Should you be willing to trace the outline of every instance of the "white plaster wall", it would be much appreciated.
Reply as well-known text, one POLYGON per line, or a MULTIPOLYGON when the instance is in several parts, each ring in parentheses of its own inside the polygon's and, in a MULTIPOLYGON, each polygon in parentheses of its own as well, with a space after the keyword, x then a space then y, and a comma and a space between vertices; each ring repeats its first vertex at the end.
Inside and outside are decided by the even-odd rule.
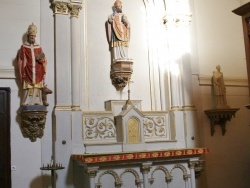
POLYGON ((233 0, 220 0, 222 1, 212 0, 208 1, 204 0, 194 0, 195 17, 193 18, 196 23, 197 33, 197 44, 200 70, 200 74, 207 75, 211 75, 217 65, 220 64, 222 68, 224 75, 236 77, 243 77, 247 78, 243 34, 242 28, 241 17, 234 14, 232 11, 240 6, 240 2, 233 0))
MULTIPOLYGON (((86 26, 87 34, 86 44, 87 46, 86 59, 85 63, 87 67, 88 76, 86 81, 88 86, 88 93, 86 97, 88 101, 86 105, 89 106, 89 110, 104 110, 104 101, 111 100, 127 100, 127 86, 121 91, 116 91, 115 87, 112 85, 110 77, 110 71, 111 59, 108 42, 106 36, 105 27, 105 23, 112 12, 112 7, 115 0, 109 0, 105 1, 101 0, 90 0, 86 1, 85 10, 85 18, 87 22, 86 26)), ((131 25, 131 38, 129 50, 129 56, 135 61, 133 66, 134 72, 132 76, 131 93, 131 100, 142 100, 142 106, 143 110, 150 110, 150 93, 148 59, 146 20, 146 13, 144 4, 142 0, 128 0, 123 2, 123 11, 127 16, 131 25)))
POLYGON ((36 42, 41 44, 48 60, 48 68, 50 69, 47 73, 47 84, 53 91, 53 25, 49 25, 53 20, 52 11, 50 8, 50 3, 43 1, 40 4, 40 0, 21 0, 23 1, 15 0, 0 0, 0 23, 1 27, 0 34, 0 70, 1 74, 0 79, 0 87, 11 87, 11 165, 16 166, 16 171, 11 171, 12 185, 13 188, 21 188, 34 187, 39 188, 48 186, 50 183, 50 173, 41 171, 40 168, 43 162, 44 163, 50 162, 51 150, 51 110, 53 107, 53 97, 49 95, 48 99, 51 106, 48 109, 47 121, 43 139, 39 139, 35 142, 31 142, 28 138, 24 138, 21 132, 20 125, 20 119, 18 115, 18 110, 20 106, 21 87, 18 78, 16 57, 22 43, 26 41, 26 35, 25 35, 29 25, 33 22, 37 26, 38 30, 36 42), (46 6, 43 10, 49 18, 40 17, 40 10, 41 6, 46 6))
MULTIPOLYGON (((216 125, 215 130, 214 136, 211 136, 210 129, 210 124, 209 120, 205 114, 201 112, 203 129, 204 129, 204 145, 209 148, 209 153, 205 156, 206 162, 207 187, 210 188, 233 187, 248 187, 250 181, 247 177, 250 171, 248 167, 250 164, 249 160, 250 156, 250 152, 249 150, 250 144, 250 140, 249 136, 250 132, 249 123, 250 122, 249 111, 243 106, 249 103, 248 87, 227 87, 227 99, 230 107, 235 108, 240 108, 240 110, 236 113, 236 117, 231 119, 233 120, 227 122, 226 127, 226 132, 224 136, 222 136, 221 130, 220 126, 216 125)), ((207 110, 212 108, 211 101, 212 101, 211 90, 211 86, 201 86, 201 93, 203 110, 207 110)))
MULTIPOLYGON (((38 26, 40 25, 40 1, 38 0, 31 1, 27 0, 20 1, 18 0, 0 0, 0 26, 1 24, 0 37, 1 42, 0 45, 0 52, 1 62, 0 67, 13 68, 13 62, 16 56, 18 50, 23 42, 26 40, 24 35, 27 30, 28 26, 33 22, 38 26)), ((38 31, 37 41, 39 42, 40 33, 38 31)))
POLYGON ((0 79, 0 87, 11 87, 11 165, 16 166, 16 171, 11 171, 12 184, 12 188, 20 188, 35 187, 39 188, 42 187, 42 183, 40 166, 41 162, 41 140, 39 139, 35 142, 31 142, 28 138, 24 138, 21 132, 20 126, 19 121, 20 123, 20 117, 18 116, 18 112, 20 101, 20 95, 16 80, 12 79, 0 79))
POLYGON ((249 2, 249 0, 240 0, 241 5, 245 4, 249 2))
MULTIPOLYGON (((48 113, 47 114, 46 125, 44 131, 44 135, 41 140, 41 156, 42 158, 40 163, 39 161, 39 165, 47 164, 47 163, 51 162, 52 152, 52 129, 53 115, 54 117, 53 111, 55 104, 55 78, 54 71, 55 67, 54 58, 54 21, 53 10, 50 8, 52 4, 48 1, 40 0, 40 41, 41 47, 42 47, 47 59, 47 70, 45 80, 45 82, 49 88, 53 91, 53 94, 47 95, 47 98, 49 105, 47 108, 48 113)), ((42 187, 48 187, 51 185, 51 181, 50 177, 51 175, 50 171, 41 171, 42 175, 41 177, 43 182, 42 183, 42 187)))
MULTIPOLYGON (((224 137, 222 136, 221 129, 217 124, 215 127, 215 133, 212 138, 210 131, 210 122, 203 110, 213 109, 213 99, 211 91, 211 85, 204 85, 200 83, 197 77, 193 81, 195 86, 195 95, 198 100, 195 100, 198 110, 199 130, 202 145, 209 148, 209 153, 205 155, 206 165, 205 171, 201 177, 202 182, 200 187, 205 188, 240 187, 248 187, 249 181, 247 177, 249 173, 249 159, 250 155, 249 148, 250 139, 249 134, 250 134, 249 123, 250 122, 249 111, 244 106, 249 103, 249 98, 248 87, 240 86, 227 86, 227 99, 228 103, 231 108, 241 108, 236 114, 236 117, 227 123, 226 127, 227 131, 224 137)), ((201 0, 193 0, 195 14, 193 17, 196 25, 197 41, 197 61, 198 73, 200 76, 204 75, 211 76, 217 64, 220 64, 225 77, 234 78, 242 78, 247 80, 245 53, 241 17, 231 12, 243 4, 242 2, 233 0, 225 0, 219 1, 213 0, 209 1, 201 0)))

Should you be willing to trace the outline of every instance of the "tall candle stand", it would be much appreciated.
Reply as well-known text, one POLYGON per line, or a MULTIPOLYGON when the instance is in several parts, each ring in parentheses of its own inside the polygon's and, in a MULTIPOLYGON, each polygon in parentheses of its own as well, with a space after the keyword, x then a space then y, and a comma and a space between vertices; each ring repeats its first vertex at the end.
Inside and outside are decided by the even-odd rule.
POLYGON ((55 176, 55 171, 57 170, 61 170, 65 168, 65 167, 62 166, 62 163, 55 163, 52 159, 52 162, 51 163, 47 163, 47 165, 43 164, 43 166, 39 168, 42 170, 47 170, 51 171, 51 180, 52 188, 56 188, 55 183, 55 178, 54 180, 55 176))

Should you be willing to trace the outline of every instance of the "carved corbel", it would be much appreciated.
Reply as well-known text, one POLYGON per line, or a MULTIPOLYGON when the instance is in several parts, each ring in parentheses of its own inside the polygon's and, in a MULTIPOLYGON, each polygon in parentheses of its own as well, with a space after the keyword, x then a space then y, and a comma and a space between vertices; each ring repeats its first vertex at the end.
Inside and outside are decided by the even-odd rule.
POLYGON ((112 81, 112 84, 117 88, 115 89, 120 90, 122 89, 126 86, 130 79, 133 72, 133 67, 132 69, 133 63, 132 61, 120 60, 121 61, 116 61, 111 67, 110 77, 112 81))
POLYGON ((222 135, 224 136, 226 132, 226 125, 227 121, 231 121, 231 118, 234 117, 235 117, 236 112, 240 109, 238 108, 229 108, 227 109, 220 109, 206 110, 205 112, 206 114, 210 120, 210 124, 211 136, 213 136, 215 131, 214 127, 215 127, 216 124, 221 126, 222 131, 222 135))
POLYGON ((21 127, 22 133, 25 138, 29 138, 32 142, 35 142, 37 138, 42 138, 44 131, 46 120, 46 116, 47 112, 46 107, 39 105, 36 105, 32 106, 26 106, 22 107, 21 112, 21 127))

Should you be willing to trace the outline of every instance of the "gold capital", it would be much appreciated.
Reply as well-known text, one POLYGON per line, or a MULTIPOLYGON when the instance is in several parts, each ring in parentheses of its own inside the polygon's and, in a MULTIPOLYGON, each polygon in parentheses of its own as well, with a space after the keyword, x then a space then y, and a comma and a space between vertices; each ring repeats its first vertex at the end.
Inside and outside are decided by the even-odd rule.
POLYGON ((59 1, 54 1, 52 4, 52 9, 53 7, 54 14, 62 14, 67 15, 69 12, 68 4, 67 2, 59 1))
POLYGON ((69 4, 68 6, 70 10, 71 16, 71 18, 74 17, 78 18, 79 13, 82 8, 82 6, 80 5, 75 5, 69 4))

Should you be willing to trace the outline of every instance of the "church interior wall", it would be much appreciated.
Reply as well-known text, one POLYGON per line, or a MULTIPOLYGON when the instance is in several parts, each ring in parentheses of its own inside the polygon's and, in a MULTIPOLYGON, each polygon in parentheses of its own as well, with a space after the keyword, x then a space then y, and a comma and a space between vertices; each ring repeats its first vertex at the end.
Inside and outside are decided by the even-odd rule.
MULTIPOLYGON (((86 1, 85 12, 86 19, 86 24, 85 24, 87 36, 86 42, 87 48, 85 63, 87 67, 88 76, 85 81, 88 85, 87 91, 88 90, 89 110, 101 111, 104 110, 103 101, 112 100, 127 100, 127 86, 121 91, 117 91, 112 84, 109 76, 110 72, 111 60, 109 48, 109 44, 107 40, 107 35, 105 29, 105 24, 107 21, 108 17, 112 12, 111 6, 105 6, 108 4, 112 5, 113 0, 106 1, 104 2, 100 0, 95 0, 93 1, 86 1), (96 84, 92 84, 94 81, 96 84), (91 73, 95 72, 95 74, 91 73), (96 87, 96 85, 100 86, 96 87)), ((151 110, 150 100, 152 100, 150 94, 150 85, 148 84, 150 80, 149 75, 149 66, 148 47, 146 23, 146 13, 143 1, 133 1, 129 0, 124 2, 124 11, 128 17, 131 25, 131 41, 129 51, 130 58, 134 60, 133 71, 137 74, 133 74, 131 80, 131 99, 138 100, 142 100, 142 105, 144 110, 151 110), (140 84, 141 82, 148 83, 144 85, 140 84)))
POLYGON ((199 60, 200 75, 210 75, 214 70, 217 64, 221 65, 223 73, 227 76, 246 78, 247 76, 245 58, 244 42, 241 19, 242 18, 232 13, 232 10, 240 6, 239 2, 235 1, 224 1, 219 1, 219 4, 215 3, 218 1, 195 1, 194 6, 196 15, 194 19, 196 23, 197 35, 197 44, 199 60), (234 67, 237 66, 237 69, 234 67))
MULTIPOLYGON (((250 181, 246 177, 249 172, 249 142, 249 113, 244 106, 249 103, 248 85, 236 79, 247 80, 247 76, 244 49, 243 34, 241 26, 241 18, 230 12, 241 5, 242 1, 228 0, 218 1, 192 0, 194 13, 192 19, 191 28, 197 35, 194 40, 198 43, 192 47, 193 53, 191 54, 194 92, 194 98, 199 100, 195 100, 198 115, 199 137, 202 146, 209 148, 210 152, 205 158, 207 162, 206 169, 201 178, 205 179, 201 188, 205 188, 204 184, 207 180, 207 188, 236 187, 247 187, 250 181), (202 84, 199 79, 204 75, 207 83, 217 64, 221 65, 225 78, 236 80, 234 85, 227 84, 227 97, 230 107, 240 108, 235 117, 229 122, 225 136, 222 136, 220 128, 216 126, 215 135, 211 138, 209 121, 203 111, 212 108, 211 84, 202 84)), ((48 69, 45 83, 55 92, 54 22, 53 12, 50 7, 51 2, 42 0, 20 0, 1 0, 0 5, 0 25, 5 26, 0 31, 1 40, 0 47, 0 87, 11 87, 11 163, 16 166, 16 171, 12 171, 12 188, 45 187, 50 184, 49 172, 40 170, 41 165, 50 162, 52 153, 52 121, 54 117, 53 109, 56 99, 50 94, 46 127, 43 138, 33 142, 23 137, 19 125, 20 120, 17 116, 21 98, 20 86, 16 69, 16 57, 18 49, 25 40, 25 33, 28 27, 33 21, 38 27, 37 42, 41 44, 48 60, 48 69)), ((105 22, 112 11, 113 0, 85 0, 79 18, 80 61, 82 71, 80 88, 81 104, 82 111, 105 111, 104 102, 110 100, 127 100, 127 87, 122 91, 117 91, 111 83, 110 76, 110 53, 105 31, 105 22)), ((131 45, 129 53, 134 61, 134 72, 132 76, 131 91, 131 98, 135 100, 142 100, 142 111, 161 110, 168 110, 169 100, 167 76, 165 73, 165 81, 161 86, 159 80, 159 71, 153 78, 151 72, 152 66, 156 66, 154 70, 158 68, 153 62, 157 62, 155 54, 150 54, 147 26, 144 1, 126 0, 123 6, 132 26, 131 45), (159 89, 165 96, 164 100, 160 96, 159 89), (153 93, 152 86, 156 86, 153 93)), ((82 135, 80 130, 82 125, 78 124, 73 129, 73 134, 78 135, 73 138, 73 143, 82 143, 79 139, 82 135)), ((72 176, 66 174, 65 187, 73 187, 72 176)), ((60 37, 69 37, 69 31, 62 31, 60 37)), ((82 167, 77 167, 73 169, 79 174, 82 167)), ((73 148, 78 152, 82 149, 73 148)), ((81 180, 77 180, 81 183, 86 183, 81 180)), ((59 172, 59 177, 64 172, 59 172)), ((180 172, 175 175, 180 177, 180 172)), ((64 80, 60 80, 62 85, 64 80)), ((72 168, 67 173, 72 172, 72 168)))
POLYGON ((249 146, 249 113, 245 106, 249 101, 249 95, 248 90, 244 43, 241 19, 239 16, 234 15, 231 11, 241 5, 236 1, 220 1, 218 6, 217 1, 194 1, 195 11, 195 18, 197 29, 197 44, 200 72, 199 74, 200 78, 195 78, 196 87, 200 93, 201 102, 196 103, 198 110, 200 122, 203 138, 201 142, 209 148, 210 152, 206 157, 206 175, 207 187, 245 187, 249 184, 248 180, 243 180, 245 172, 248 172, 247 166, 249 165, 249 153, 247 149, 249 146), (215 135, 211 137, 210 130, 210 123, 204 111, 213 107, 213 97, 210 83, 206 84, 201 83, 202 76, 206 75, 209 79, 217 64, 221 65, 223 74, 226 81, 227 97, 228 104, 232 108, 240 108, 235 117, 228 124, 226 135, 222 136, 220 126, 215 126, 215 135), (243 153, 245 155, 235 155, 231 153, 243 153), (234 84, 230 83, 230 80, 235 80, 234 84), (242 173, 240 176, 234 176, 235 174, 242 173), (217 172, 223 170, 223 174, 217 172))

